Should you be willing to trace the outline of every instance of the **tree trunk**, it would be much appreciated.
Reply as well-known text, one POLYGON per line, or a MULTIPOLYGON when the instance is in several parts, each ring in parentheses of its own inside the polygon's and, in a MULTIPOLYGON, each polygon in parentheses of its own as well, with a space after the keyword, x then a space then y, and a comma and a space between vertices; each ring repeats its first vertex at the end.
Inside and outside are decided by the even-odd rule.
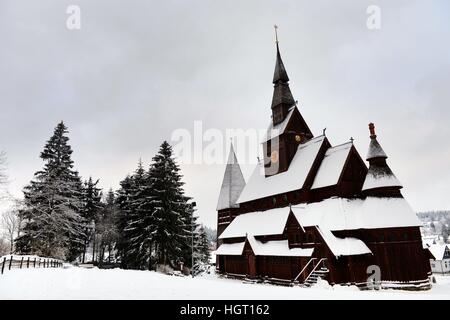
POLYGON ((95 239, 96 239, 95 233, 94 232, 93 239, 93 247, 92 260, 93 264, 95 261, 95 255, 96 243, 95 239))

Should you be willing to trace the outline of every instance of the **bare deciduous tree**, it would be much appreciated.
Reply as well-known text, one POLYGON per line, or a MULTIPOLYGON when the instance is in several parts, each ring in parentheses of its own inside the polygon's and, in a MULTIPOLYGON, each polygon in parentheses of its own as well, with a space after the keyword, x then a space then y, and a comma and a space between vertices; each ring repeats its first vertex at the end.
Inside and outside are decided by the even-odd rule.
POLYGON ((10 248, 8 244, 4 239, 0 238, 0 256, 1 256, 5 255, 9 253, 9 250, 10 248))
POLYGON ((21 220, 18 213, 21 207, 21 201, 16 200, 13 206, 5 212, 3 213, 2 220, 2 225, 10 247, 10 253, 14 252, 14 239, 20 235, 21 225, 21 220))

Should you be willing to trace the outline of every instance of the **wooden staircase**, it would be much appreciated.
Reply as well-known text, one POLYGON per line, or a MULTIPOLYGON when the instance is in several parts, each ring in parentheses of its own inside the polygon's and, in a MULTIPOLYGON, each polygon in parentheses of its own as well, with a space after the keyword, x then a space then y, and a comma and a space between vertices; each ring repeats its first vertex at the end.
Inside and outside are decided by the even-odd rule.
POLYGON ((313 270, 306 279, 302 285, 302 286, 306 287, 310 287, 318 282, 319 279, 325 280, 329 272, 328 267, 327 269, 324 265, 319 268, 313 270))

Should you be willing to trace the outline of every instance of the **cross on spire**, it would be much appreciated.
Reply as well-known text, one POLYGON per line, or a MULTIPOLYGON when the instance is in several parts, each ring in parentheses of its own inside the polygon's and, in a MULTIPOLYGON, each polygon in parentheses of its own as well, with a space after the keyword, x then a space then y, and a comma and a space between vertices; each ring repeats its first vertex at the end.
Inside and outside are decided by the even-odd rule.
POLYGON ((278 27, 275 23, 274 27, 275 33, 276 42, 278 45, 279 40, 278 42, 278 38, 277 31, 278 27))

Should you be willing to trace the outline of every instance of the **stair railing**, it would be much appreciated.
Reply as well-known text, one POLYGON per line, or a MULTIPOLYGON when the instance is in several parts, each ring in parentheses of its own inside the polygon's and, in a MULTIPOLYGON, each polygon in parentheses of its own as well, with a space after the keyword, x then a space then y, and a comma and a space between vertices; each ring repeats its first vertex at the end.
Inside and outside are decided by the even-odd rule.
POLYGON ((308 262, 300 272, 295 278, 294 281, 297 281, 298 279, 301 275, 313 261, 317 260, 317 258, 311 258, 308 262))
POLYGON ((326 258, 321 258, 317 264, 316 264, 312 270, 305 279, 304 283, 305 282, 310 278, 310 277, 317 269, 322 263, 325 266, 324 262, 328 259, 326 258))

